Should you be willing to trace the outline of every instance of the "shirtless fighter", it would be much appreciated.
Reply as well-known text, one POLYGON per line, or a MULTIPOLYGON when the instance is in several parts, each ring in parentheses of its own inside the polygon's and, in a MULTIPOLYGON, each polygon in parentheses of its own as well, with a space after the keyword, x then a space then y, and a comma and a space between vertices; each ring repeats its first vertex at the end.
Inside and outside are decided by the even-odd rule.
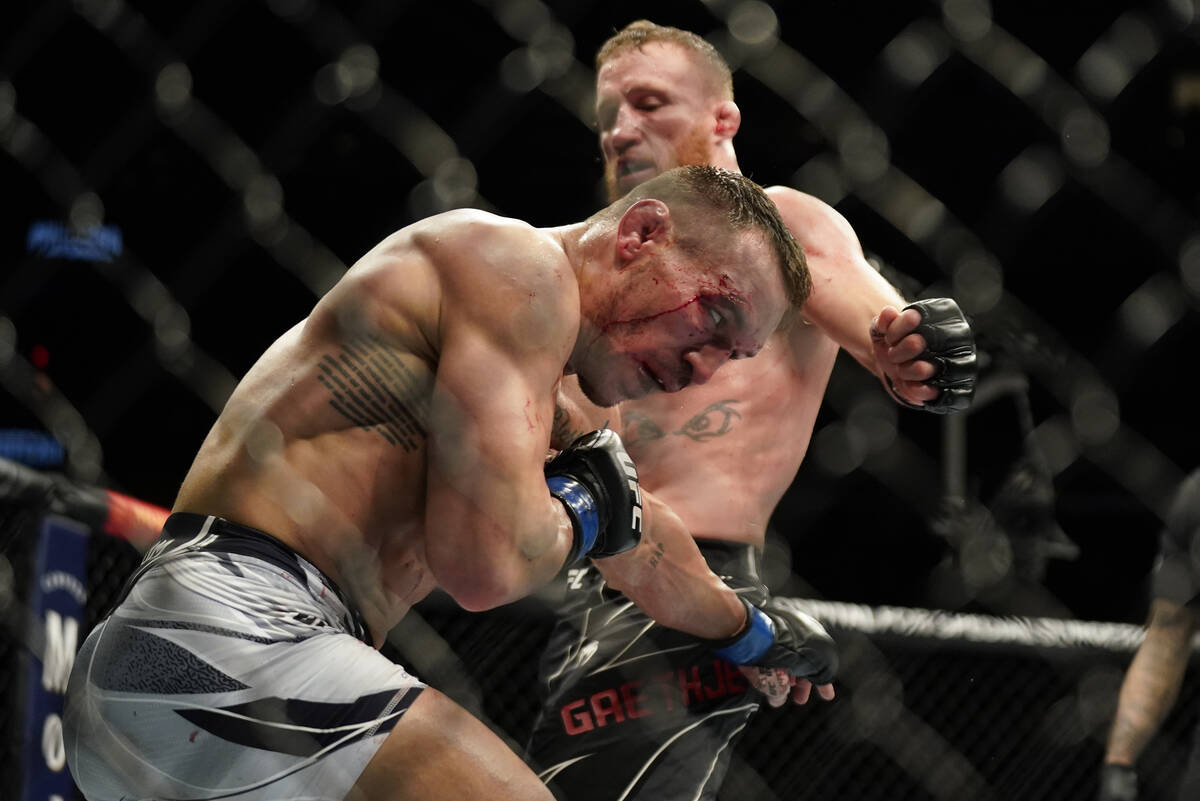
MULTIPOLYGON (((923 300, 910 305, 867 263, 853 229, 835 210, 810 195, 779 185, 766 191, 805 250, 814 286, 799 319, 773 334, 757 359, 731 364, 706 385, 620 404, 619 410, 597 409, 565 381, 556 424, 564 431, 582 431, 605 422, 622 432, 639 470, 643 487, 674 510, 695 537, 711 568, 746 598, 775 609, 759 578, 758 561, 771 513, 795 475, 804 456, 839 346, 879 378, 887 392, 900 404, 943 414, 967 408, 975 381, 975 350, 969 326, 952 299, 923 300)), ((807 701, 812 686, 806 679, 767 671, 736 671, 690 637, 652 625, 603 575, 582 565, 568 574, 565 608, 539 670, 545 700, 527 750, 530 761, 562 801, 713 799, 723 778, 736 737, 759 706, 761 696, 748 692, 743 673, 776 704, 807 701)), ((732 140, 741 122, 728 65, 711 45, 690 32, 638 20, 608 39, 597 56, 597 120, 609 191, 613 197, 679 164, 709 164, 738 171, 732 140)), ((819 686, 820 696, 832 699, 833 687, 819 686)))
POLYGON ((802 675, 826 675, 832 668, 832 643, 819 626, 750 608, 713 575, 670 513, 650 498, 643 506, 634 468, 615 433, 602 430, 579 440, 546 465, 558 384, 567 370, 592 402, 602 405, 706 381, 727 359, 753 356, 808 286, 801 253, 760 188, 736 174, 706 166, 670 171, 581 223, 545 230, 471 209, 444 213, 399 230, 366 254, 302 321, 275 342, 242 379, 198 452, 159 540, 148 552, 116 610, 88 636, 78 655, 68 691, 64 738, 71 772, 88 801, 340 799, 550 799, 548 790, 508 747, 478 720, 377 652, 386 634, 415 602, 439 585, 467 610, 482 610, 516 600, 551 580, 569 562, 598 558, 611 581, 658 619, 706 639, 736 661, 788 667, 802 675))

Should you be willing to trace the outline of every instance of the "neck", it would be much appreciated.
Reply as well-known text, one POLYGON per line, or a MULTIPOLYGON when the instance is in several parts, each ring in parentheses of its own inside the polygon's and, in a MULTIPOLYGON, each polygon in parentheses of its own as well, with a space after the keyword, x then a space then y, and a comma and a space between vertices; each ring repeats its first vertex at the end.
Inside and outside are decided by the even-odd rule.
POLYGON ((709 163, 712 166, 717 167, 740 174, 741 172, 733 146, 731 141, 726 140, 718 144, 710 156, 709 163))
POLYGON ((590 253, 591 247, 590 226, 583 222, 542 229, 558 242, 577 276, 579 275, 585 261, 591 257, 590 253))
MULTIPOLYGON (((546 229, 546 231, 558 241, 575 275, 579 295, 581 328, 584 323, 583 312, 583 299, 590 269, 599 258, 599 250, 603 240, 596 226, 587 221, 546 229)), ((580 344, 582 328, 564 368, 565 375, 576 372, 574 364, 580 344)))

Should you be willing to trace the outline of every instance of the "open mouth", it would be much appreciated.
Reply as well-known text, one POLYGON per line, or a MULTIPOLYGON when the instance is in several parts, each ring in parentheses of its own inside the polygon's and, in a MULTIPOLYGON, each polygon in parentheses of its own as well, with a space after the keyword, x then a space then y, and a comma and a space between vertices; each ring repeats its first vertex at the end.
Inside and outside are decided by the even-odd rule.
POLYGON ((653 170, 655 165, 651 162, 636 160, 620 161, 617 170, 617 177, 622 180, 636 174, 653 170))
POLYGON ((649 383, 657 387, 664 392, 670 392, 667 386, 659 376, 645 362, 639 362, 639 372, 647 379, 649 383))

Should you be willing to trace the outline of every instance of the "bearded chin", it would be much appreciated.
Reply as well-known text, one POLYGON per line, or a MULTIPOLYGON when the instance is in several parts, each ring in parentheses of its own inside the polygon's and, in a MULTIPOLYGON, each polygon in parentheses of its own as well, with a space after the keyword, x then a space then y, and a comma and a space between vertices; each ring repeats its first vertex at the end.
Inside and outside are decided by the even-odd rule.
MULTIPOLYGON (((674 155, 674 166, 706 165, 712 162, 709 139, 710 133, 705 124, 700 122, 678 143, 674 155)), ((624 196, 629 190, 621 190, 617 179, 615 161, 605 162, 604 178, 609 202, 614 202, 624 196)), ((661 168, 655 175, 659 174, 669 168, 661 168)))
POLYGON ((625 193, 620 190, 616 176, 616 167, 615 162, 609 162, 605 164, 604 176, 608 202, 613 203, 620 199, 625 193))

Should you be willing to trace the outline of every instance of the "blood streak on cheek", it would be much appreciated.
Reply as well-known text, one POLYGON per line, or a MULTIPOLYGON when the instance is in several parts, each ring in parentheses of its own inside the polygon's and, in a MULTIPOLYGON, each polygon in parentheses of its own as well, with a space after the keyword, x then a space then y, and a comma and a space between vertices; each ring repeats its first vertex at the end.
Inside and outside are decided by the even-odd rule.
POLYGON ((671 314, 677 313, 700 301, 700 296, 696 296, 674 308, 665 310, 660 312, 640 317, 625 319, 614 320, 607 323, 602 326, 601 330, 606 333, 613 327, 623 325, 630 326, 634 326, 647 323, 665 316, 671 314))

